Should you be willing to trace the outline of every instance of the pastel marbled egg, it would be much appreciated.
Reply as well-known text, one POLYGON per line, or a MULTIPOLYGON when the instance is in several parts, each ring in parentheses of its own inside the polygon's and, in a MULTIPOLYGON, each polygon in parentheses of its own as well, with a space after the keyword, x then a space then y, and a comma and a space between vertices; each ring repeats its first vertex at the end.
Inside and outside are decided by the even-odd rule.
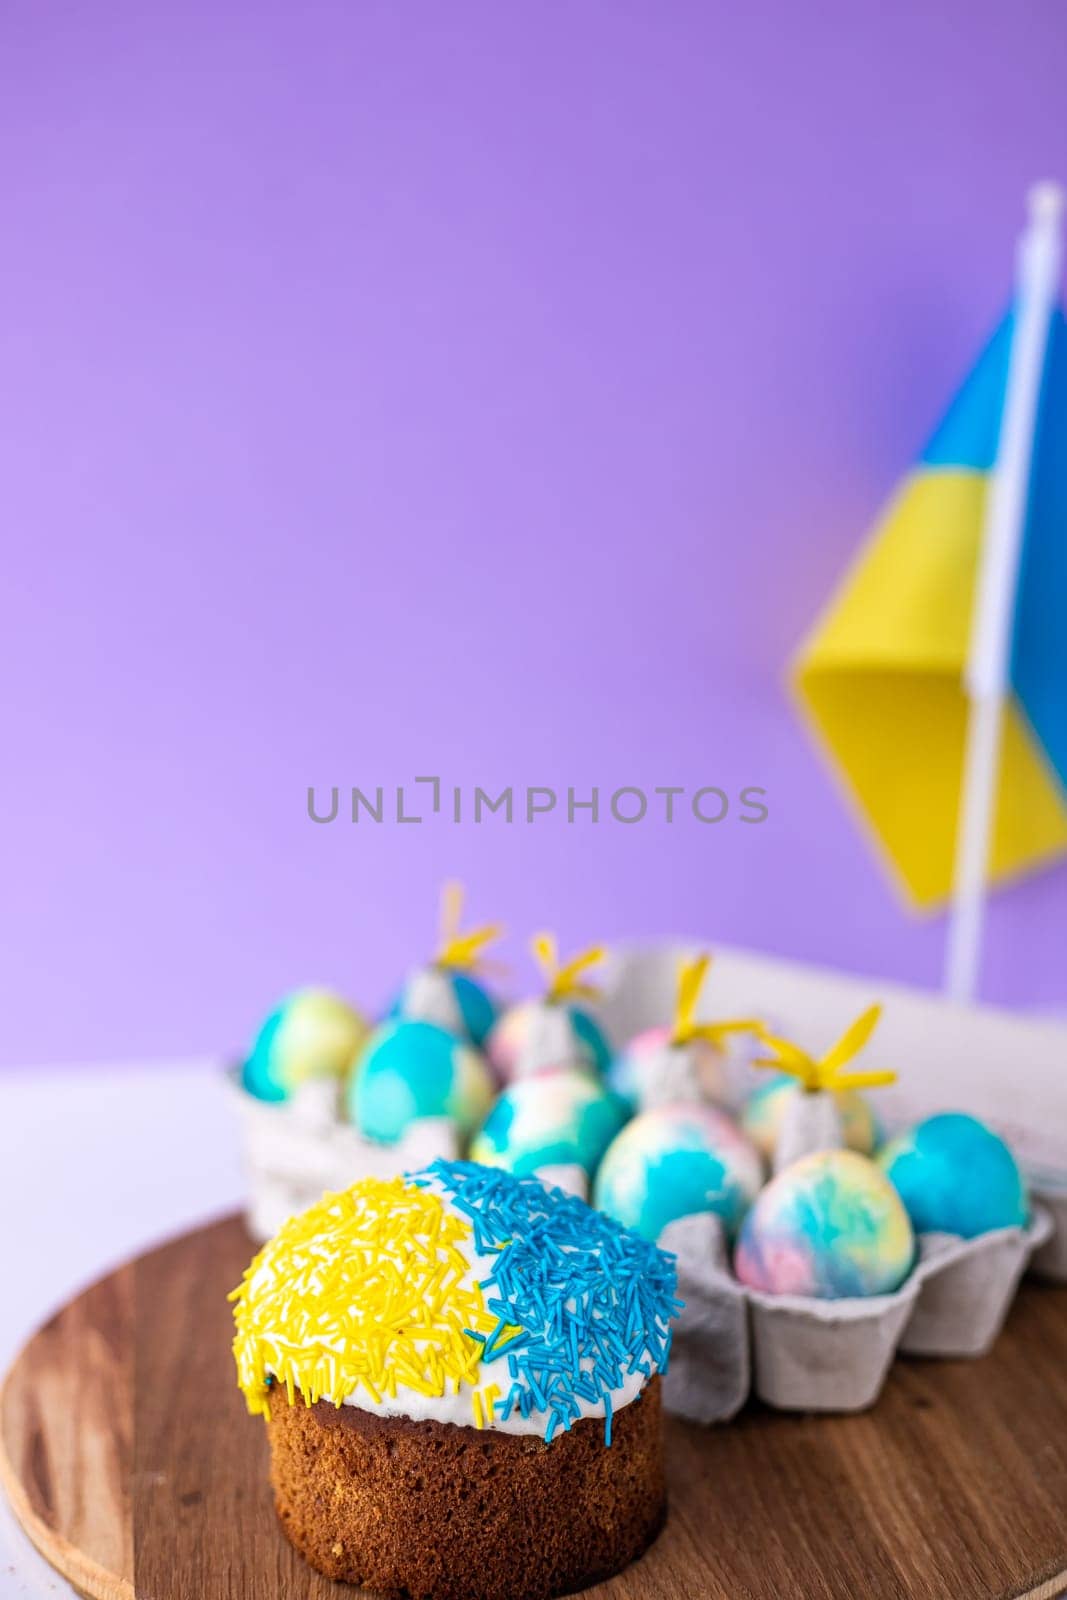
POLYGON ((515 1081, 501 1093, 471 1145, 470 1159, 489 1166, 500 1167, 520 1177, 548 1166, 578 1166, 590 1177, 610 1143, 627 1119, 626 1105, 585 1070, 558 1069, 515 1081))
POLYGON ((261 1100, 284 1102, 302 1082, 316 1078, 342 1078, 349 1071, 369 1033, 368 1024, 353 1007, 329 990, 308 987, 293 993, 271 1012, 262 1025, 242 1069, 243 1088, 261 1100))
POLYGON ((656 1074, 663 1068, 665 1055, 688 1056, 688 1061, 679 1064, 688 1069, 693 1078, 694 1088, 701 1098, 714 1102, 725 1100, 727 1092, 726 1057, 722 1049, 707 1039, 694 1038, 681 1043, 672 1043, 672 1029, 667 1025, 648 1029, 632 1038, 610 1063, 607 1074, 608 1084, 635 1110, 656 1095, 656 1074))
POLYGON ((484 985, 464 971, 444 966, 435 966, 416 970, 410 975, 389 1009, 389 1020, 401 1019, 430 1020, 447 1027, 482 1048, 497 1019, 498 1008, 495 1000, 484 985))
POLYGON ((351 1120, 366 1137, 389 1144, 398 1140, 414 1120, 421 1118, 449 1118, 462 1134, 468 1134, 480 1124, 493 1098, 493 1084, 486 1060, 476 1049, 435 1024, 418 1020, 400 1020, 383 1024, 371 1035, 348 1087, 348 1107, 351 1120))
POLYGON ((685 1215, 710 1212, 719 1216, 728 1234, 732 1235, 758 1191, 764 1175, 760 1155, 729 1116, 711 1107, 695 1104, 657 1106, 636 1116, 610 1145, 597 1172, 593 1203, 620 1222, 655 1241, 667 1223, 685 1215))
POLYGON ((581 1065, 602 1077, 611 1060, 611 1048, 603 1029, 588 1011, 569 1002, 530 1000, 514 1005, 503 1012, 489 1034, 486 1045, 489 1060, 499 1080, 506 1084, 532 1072, 581 1065), (530 1058, 538 1053, 532 1050, 538 1032, 559 1038, 559 1047, 545 1062, 530 1058))
MULTIPOLYGON (((783 1116, 789 1097, 804 1092, 793 1077, 783 1073, 773 1075, 768 1083, 760 1085, 746 1102, 741 1114, 742 1128, 768 1161, 772 1160, 783 1116)), ((869 1101, 857 1090, 843 1090, 836 1093, 835 1097, 841 1120, 845 1146, 861 1154, 872 1155, 880 1141, 879 1124, 869 1101)))
POLYGON ((1029 1208, 1025 1183, 1015 1158, 1006 1143, 981 1121, 964 1113, 944 1113, 932 1116, 889 1143, 879 1155, 880 1166, 899 1193, 917 1231, 950 1233, 967 1239, 995 1229, 1027 1225, 1029 1208))
POLYGON ((890 1293, 899 1288, 914 1266, 916 1248, 912 1226, 898 1194, 877 1165, 857 1152, 830 1149, 806 1156, 775 1177, 761 1192, 742 1224, 734 1259, 736 1275, 747 1286, 767 1293, 829 1299, 866 1297, 890 1293))

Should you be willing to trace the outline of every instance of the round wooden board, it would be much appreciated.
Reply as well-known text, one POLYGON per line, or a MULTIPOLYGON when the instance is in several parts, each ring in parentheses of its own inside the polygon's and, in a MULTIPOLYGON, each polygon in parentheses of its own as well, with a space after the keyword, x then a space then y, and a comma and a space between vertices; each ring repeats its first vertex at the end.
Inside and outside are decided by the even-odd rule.
MULTIPOLYGON (((1067 1591, 1067 1290, 1025 1285, 994 1353, 981 1362, 898 1362, 875 1410, 848 1418, 791 1417, 752 1405, 734 1424, 709 1431, 671 1421, 667 1430, 671 1505, 667 1529, 646 1556, 620 1577, 587 1593, 599 1600, 853 1600, 869 1596, 895 1600, 1041 1600, 1067 1591)), ((93 1600, 340 1600, 353 1592, 320 1578, 291 1551, 274 1520, 267 1483, 264 1429, 244 1413, 230 1358, 231 1316, 226 1297, 254 1250, 241 1221, 231 1218, 176 1239, 122 1268, 71 1302, 34 1336, 9 1373, 0 1400, 0 1477, 21 1523, 54 1567, 93 1600)))

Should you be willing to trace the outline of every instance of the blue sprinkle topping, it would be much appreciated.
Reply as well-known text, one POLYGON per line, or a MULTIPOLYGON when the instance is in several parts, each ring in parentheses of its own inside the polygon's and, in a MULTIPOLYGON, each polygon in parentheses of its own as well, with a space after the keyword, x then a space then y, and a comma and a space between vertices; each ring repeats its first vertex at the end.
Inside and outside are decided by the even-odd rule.
POLYGON ((506 1400, 496 1408, 505 1421, 516 1407, 524 1419, 534 1410, 547 1414, 546 1443, 581 1417, 580 1402, 604 1405, 605 1445, 612 1443, 612 1392, 630 1375, 666 1372, 671 1346, 670 1320, 678 1310, 674 1257, 577 1199, 532 1177, 522 1178, 471 1163, 437 1161, 411 1178, 418 1183, 436 1182, 471 1223, 477 1249, 494 1260, 492 1273, 481 1282, 488 1310, 499 1319, 491 1334, 473 1334, 483 1344, 482 1363, 505 1362, 511 1383, 506 1400))

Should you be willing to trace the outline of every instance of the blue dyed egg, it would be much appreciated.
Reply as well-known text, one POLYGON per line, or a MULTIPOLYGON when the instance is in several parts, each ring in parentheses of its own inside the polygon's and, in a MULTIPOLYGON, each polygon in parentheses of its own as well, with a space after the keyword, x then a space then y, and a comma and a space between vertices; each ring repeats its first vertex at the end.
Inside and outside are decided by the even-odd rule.
POLYGON ((328 990, 308 988, 296 992, 281 1003, 264 1021, 242 1070, 243 1088, 259 1099, 275 1102, 285 1101, 301 1082, 318 1077, 342 1078, 351 1068, 368 1034, 368 1024, 349 1004, 328 990))
POLYGON ((627 1113, 624 1103, 583 1070, 560 1069, 516 1081, 501 1094, 471 1146, 471 1159, 484 1165, 502 1168, 520 1177, 552 1165, 579 1165, 590 1177, 610 1143, 626 1121, 627 1113))
POLYGON ((1027 1225, 1028 1203, 1024 1180, 1012 1152, 1003 1140, 978 1119, 963 1113, 943 1113, 930 1117, 888 1144, 879 1155, 879 1163, 899 1193, 918 1232, 943 1232, 969 1239, 996 1229, 1027 1225))
MULTIPOLYGON (((482 1048, 498 1017, 498 1006, 486 987, 467 973, 458 969, 442 966, 432 969, 432 976, 441 980, 450 993, 458 1023, 457 1030, 477 1046, 482 1048)), ((393 1002, 388 1012, 389 1019, 419 1019, 418 1012, 412 1010, 411 992, 416 980, 423 974, 415 973, 393 1002)))
POLYGON ((366 1137, 385 1143, 397 1142, 414 1120, 427 1117, 452 1119, 462 1134, 469 1134, 483 1119, 494 1095, 492 1080, 485 1058, 474 1048, 432 1022, 401 1020, 384 1024, 372 1034, 349 1085, 348 1107, 351 1120, 366 1137))
POLYGON ((763 1190, 742 1223, 734 1264, 739 1280, 762 1292, 828 1299, 868 1297, 894 1292, 909 1274, 916 1258, 914 1234, 906 1212, 894 1188, 872 1161, 852 1151, 828 1150, 806 1156, 781 1172, 763 1190))
POLYGON ((610 1145, 596 1174, 594 1204, 623 1224, 654 1241, 669 1222, 686 1215, 711 1212, 718 1215, 731 1236, 760 1188, 764 1173, 758 1152, 729 1117, 711 1107, 687 1104, 658 1106, 635 1117, 610 1145))

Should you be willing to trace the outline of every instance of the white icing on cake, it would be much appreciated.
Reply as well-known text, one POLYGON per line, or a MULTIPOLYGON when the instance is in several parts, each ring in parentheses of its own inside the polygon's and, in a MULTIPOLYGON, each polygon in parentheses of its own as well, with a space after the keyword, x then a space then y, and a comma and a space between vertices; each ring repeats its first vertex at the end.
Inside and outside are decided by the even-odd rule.
MULTIPOLYGON (((463 1382, 457 1390, 433 1397, 398 1383, 395 1398, 383 1393, 377 1401, 364 1386, 345 1397, 342 1403, 379 1416, 419 1421, 428 1420, 468 1427, 475 1427, 474 1387, 463 1382)), ((496 1414, 483 1425, 494 1431, 520 1435, 545 1436, 551 1412, 533 1408, 525 1418, 517 1405, 506 1418, 496 1414)), ((477 1250, 472 1239, 464 1242, 463 1252, 470 1257, 470 1265, 460 1281, 469 1288, 486 1281, 493 1269, 493 1256, 477 1250)), ((613 1415, 638 1398, 650 1379, 639 1371, 625 1375, 623 1383, 609 1391, 613 1415)), ((506 1354, 483 1366, 482 1389, 487 1381, 496 1381, 505 1395, 510 1385, 506 1354)), ((440 1198, 443 1206, 466 1223, 468 1219, 455 1207, 445 1187, 432 1179, 423 1185, 440 1198)), ((603 1398, 593 1403, 578 1396, 580 1418, 605 1418, 606 1410, 603 1398)), ((580 1366, 591 1370, 592 1359, 580 1359, 580 1366)))

